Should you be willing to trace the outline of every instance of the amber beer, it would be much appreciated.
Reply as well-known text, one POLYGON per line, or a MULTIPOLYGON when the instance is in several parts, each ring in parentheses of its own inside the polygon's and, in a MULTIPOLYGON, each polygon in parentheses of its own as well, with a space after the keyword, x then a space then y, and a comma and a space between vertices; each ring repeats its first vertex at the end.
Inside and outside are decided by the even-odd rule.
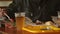
POLYGON ((17 13, 15 14, 16 18, 15 16, 16 20, 16 24, 17 30, 22 30, 23 24, 25 22, 25 18, 21 13, 19 16, 19 12, 17 15, 17 13))

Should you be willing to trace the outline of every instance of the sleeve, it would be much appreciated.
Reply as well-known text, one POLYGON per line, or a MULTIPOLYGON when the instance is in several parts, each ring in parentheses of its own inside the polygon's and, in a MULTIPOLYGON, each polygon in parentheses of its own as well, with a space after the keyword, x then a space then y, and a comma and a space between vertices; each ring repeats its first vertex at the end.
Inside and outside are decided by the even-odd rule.
POLYGON ((29 9, 26 13, 26 16, 32 20, 34 22, 39 18, 35 18, 37 15, 38 17, 39 11, 39 4, 40 0, 29 0, 29 9))
POLYGON ((15 4, 13 3, 11 3, 6 9, 8 16, 15 21, 15 14, 14 14, 17 10, 17 8, 15 4))

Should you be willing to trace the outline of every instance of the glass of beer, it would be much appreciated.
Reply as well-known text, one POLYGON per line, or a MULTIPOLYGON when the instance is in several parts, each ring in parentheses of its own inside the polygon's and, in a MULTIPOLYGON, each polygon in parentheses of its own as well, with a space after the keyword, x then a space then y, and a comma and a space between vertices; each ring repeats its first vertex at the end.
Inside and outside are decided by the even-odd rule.
POLYGON ((22 30, 23 24, 25 21, 25 16, 24 18, 25 14, 23 13, 15 13, 16 24, 17 30, 22 30))

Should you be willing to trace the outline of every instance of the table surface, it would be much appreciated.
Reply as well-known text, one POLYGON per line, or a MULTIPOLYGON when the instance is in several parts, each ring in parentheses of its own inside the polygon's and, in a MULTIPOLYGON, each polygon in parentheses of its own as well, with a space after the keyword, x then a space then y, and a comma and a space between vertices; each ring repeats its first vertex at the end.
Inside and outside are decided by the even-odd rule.
POLYGON ((17 30, 14 26, 14 28, 9 28, 3 29, 5 28, 1 29, 0 27, 0 31, 6 32, 3 34, 7 33, 6 34, 8 33, 9 34, 60 34, 60 30, 58 33, 58 31, 50 32, 46 32, 34 33, 29 32, 24 30, 19 30, 21 31, 17 30))
POLYGON ((60 34, 60 31, 52 31, 54 32, 50 31, 49 32, 47 31, 48 32, 43 32, 35 33, 29 32, 25 30, 17 30, 16 27, 10 28, 6 28, 8 27, 4 28, 0 28, 0 32, 1 31, 5 32, 3 33, 6 34, 4 33, 8 34, 6 33, 11 34, 60 34))

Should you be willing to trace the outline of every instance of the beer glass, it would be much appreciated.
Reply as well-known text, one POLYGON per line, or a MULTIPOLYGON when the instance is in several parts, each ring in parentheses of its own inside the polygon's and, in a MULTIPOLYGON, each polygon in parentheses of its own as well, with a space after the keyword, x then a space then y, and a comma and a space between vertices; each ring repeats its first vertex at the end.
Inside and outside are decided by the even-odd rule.
POLYGON ((16 24, 17 30, 22 30, 23 24, 25 21, 25 17, 24 19, 25 13, 15 13, 16 24))

